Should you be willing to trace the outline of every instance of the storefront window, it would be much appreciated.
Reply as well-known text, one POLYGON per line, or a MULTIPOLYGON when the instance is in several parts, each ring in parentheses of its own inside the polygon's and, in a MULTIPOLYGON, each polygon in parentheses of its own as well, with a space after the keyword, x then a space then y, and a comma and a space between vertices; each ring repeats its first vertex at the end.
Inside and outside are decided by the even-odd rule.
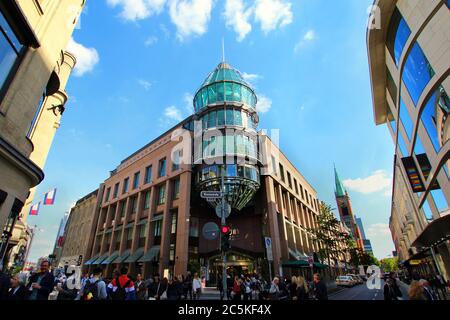
POLYGON ((406 61, 404 69, 402 76, 402 80, 407 88, 411 98, 416 106, 422 93, 424 89, 434 75, 435 74, 433 69, 422 50, 419 44, 415 43, 406 61))

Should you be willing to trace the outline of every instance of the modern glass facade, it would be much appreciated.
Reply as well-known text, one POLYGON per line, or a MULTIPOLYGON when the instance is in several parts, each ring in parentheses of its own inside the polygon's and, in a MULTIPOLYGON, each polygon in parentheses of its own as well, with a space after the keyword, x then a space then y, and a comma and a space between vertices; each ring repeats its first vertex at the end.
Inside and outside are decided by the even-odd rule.
MULTIPOLYGON (((196 182, 199 191, 221 191, 222 175, 224 178, 224 186, 226 194, 226 200, 234 209, 241 210, 247 205, 259 188, 258 147, 256 130, 258 122, 256 111, 257 98, 254 92, 241 76, 240 72, 223 62, 209 75, 195 96, 194 103, 197 119, 201 125, 202 139, 194 146, 197 151, 194 160, 197 165, 196 182), (248 159, 249 163, 243 164, 248 159)), ((220 199, 208 202, 214 207, 219 203, 220 199)))

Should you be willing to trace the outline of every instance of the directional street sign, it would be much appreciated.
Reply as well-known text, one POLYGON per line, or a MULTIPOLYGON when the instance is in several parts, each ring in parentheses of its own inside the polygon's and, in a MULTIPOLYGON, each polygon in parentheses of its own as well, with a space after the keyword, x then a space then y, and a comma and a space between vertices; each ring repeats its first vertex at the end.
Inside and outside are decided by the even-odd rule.
POLYGON ((231 206, 227 203, 225 201, 224 205, 220 204, 216 206, 216 215, 220 218, 222 218, 222 213, 224 210, 225 216, 225 218, 228 218, 230 216, 231 212, 231 206))
POLYGON ((202 191, 201 194, 201 198, 208 199, 217 199, 222 198, 223 194, 221 191, 202 191))
POLYGON ((210 223, 207 223, 203 226, 202 231, 203 237, 208 240, 214 240, 218 237, 219 233, 219 228, 217 224, 213 222, 208 222, 210 223))
POLYGON ((272 241, 273 240, 269 237, 265 237, 265 243, 267 258, 268 261, 273 261, 272 241))

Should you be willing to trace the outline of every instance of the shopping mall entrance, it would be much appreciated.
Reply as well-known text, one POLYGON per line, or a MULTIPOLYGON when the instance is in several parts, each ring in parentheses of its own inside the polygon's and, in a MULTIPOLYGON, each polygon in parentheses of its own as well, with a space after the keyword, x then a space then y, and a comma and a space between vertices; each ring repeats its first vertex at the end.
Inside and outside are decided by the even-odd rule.
MULTIPOLYGON (((227 257, 227 272, 234 277, 236 275, 240 276, 246 274, 251 274, 258 271, 256 260, 255 258, 239 253, 230 252, 227 257)), ((217 280, 222 277, 223 269, 223 259, 222 255, 216 255, 207 260, 206 270, 205 271, 206 275, 207 285, 211 287, 217 285, 217 280)))

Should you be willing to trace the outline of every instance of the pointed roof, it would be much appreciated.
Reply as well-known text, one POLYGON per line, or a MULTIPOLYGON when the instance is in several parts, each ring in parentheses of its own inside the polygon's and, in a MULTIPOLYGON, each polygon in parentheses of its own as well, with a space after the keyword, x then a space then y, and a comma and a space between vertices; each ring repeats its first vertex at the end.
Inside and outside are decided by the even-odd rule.
POLYGON ((346 195, 346 191, 341 180, 340 180, 336 167, 334 167, 335 179, 335 189, 336 197, 343 197, 346 195))

